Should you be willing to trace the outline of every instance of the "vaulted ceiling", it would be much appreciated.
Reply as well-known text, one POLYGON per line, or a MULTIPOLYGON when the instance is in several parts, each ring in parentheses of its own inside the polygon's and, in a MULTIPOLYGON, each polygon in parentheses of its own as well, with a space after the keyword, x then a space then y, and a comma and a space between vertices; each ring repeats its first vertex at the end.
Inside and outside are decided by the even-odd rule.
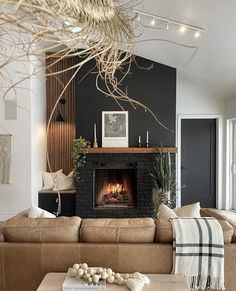
POLYGON ((183 35, 179 32, 178 28, 170 25, 169 29, 157 29, 163 27, 160 23, 153 28, 145 27, 141 24, 147 24, 148 19, 141 16, 140 23, 137 34, 136 54, 149 59, 177 68, 179 82, 186 82, 195 86, 200 86, 204 89, 206 96, 217 98, 227 98, 236 96, 236 19, 235 15, 236 11, 236 0, 230 0, 224 1, 220 0, 145 0, 137 7, 143 11, 157 15, 170 18, 179 21, 204 28, 205 32, 197 39, 194 38, 193 32, 188 30, 183 35), (184 47, 191 46, 196 48, 184 47))

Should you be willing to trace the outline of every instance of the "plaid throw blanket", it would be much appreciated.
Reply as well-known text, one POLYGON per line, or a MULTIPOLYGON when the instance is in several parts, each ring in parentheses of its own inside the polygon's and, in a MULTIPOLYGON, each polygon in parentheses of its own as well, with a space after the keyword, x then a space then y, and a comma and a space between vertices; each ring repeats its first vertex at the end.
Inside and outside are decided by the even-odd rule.
POLYGON ((188 284, 191 289, 203 289, 207 288, 224 290, 224 243, 222 229, 218 221, 214 218, 208 218, 204 217, 200 218, 187 218, 180 217, 176 218, 171 218, 171 222, 173 227, 173 269, 172 273, 177 274, 181 274, 185 276, 188 284))

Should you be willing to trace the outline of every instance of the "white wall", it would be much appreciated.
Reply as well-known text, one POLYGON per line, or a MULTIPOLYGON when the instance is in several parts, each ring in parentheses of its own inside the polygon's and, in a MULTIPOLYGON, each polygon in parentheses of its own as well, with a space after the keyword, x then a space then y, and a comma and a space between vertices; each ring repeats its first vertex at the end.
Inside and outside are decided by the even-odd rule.
POLYGON ((226 102, 226 115, 225 113, 226 119, 229 119, 236 118, 236 97, 232 97, 234 98, 227 99, 226 102))
MULTIPOLYGON (((12 134, 11 166, 10 183, 9 185, 0 184, 0 220, 6 219, 16 214, 20 211, 29 207, 32 201, 35 203, 37 202, 37 191, 41 188, 42 184, 41 180, 42 172, 45 168, 45 101, 44 86, 41 80, 35 77, 20 84, 20 88, 16 88, 17 104, 18 104, 17 113, 17 120, 5 120, 4 113, 4 103, 2 93, 0 96, 0 123, 8 132, 12 134)), ((21 61, 10 65, 8 69, 11 79, 15 81, 22 77, 17 72, 29 74, 32 69, 33 64, 28 61, 21 61)), ((5 98, 16 98, 11 90, 5 98)), ((9 88, 10 82, 4 81, 5 88, 9 88)), ((0 125, 0 133, 5 132, 0 125)))
POLYGON ((31 59, 31 74, 36 69, 38 71, 36 75, 31 78, 31 129, 31 203, 38 206, 38 192, 42 187, 42 171, 46 169, 46 100, 45 71, 42 69, 42 64, 40 60, 35 57, 31 59), (40 68, 40 70, 36 68, 40 68))
POLYGON ((177 79, 177 98, 176 111, 177 115, 180 114, 203 114, 210 115, 208 114, 220 115, 224 116, 225 112, 225 101, 220 99, 216 98, 209 97, 207 90, 199 84, 193 84, 177 79))

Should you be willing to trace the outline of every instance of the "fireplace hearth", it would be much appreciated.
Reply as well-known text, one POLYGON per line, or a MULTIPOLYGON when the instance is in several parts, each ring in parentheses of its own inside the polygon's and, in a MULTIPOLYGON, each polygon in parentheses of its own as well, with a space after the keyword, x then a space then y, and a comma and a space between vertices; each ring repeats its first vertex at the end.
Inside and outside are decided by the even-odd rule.
POLYGON ((136 164, 122 164, 114 163, 112 164, 102 164, 94 169, 93 178, 93 186, 94 207, 102 209, 113 208, 135 208, 136 197, 135 199, 137 182, 136 171, 136 164))

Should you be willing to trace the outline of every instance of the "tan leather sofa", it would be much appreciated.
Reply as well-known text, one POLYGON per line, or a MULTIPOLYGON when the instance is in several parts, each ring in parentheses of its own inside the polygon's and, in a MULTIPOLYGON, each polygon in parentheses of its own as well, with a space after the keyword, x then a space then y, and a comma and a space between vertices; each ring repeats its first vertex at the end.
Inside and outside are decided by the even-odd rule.
MULTIPOLYGON (((108 266, 118 272, 132 272, 139 271, 145 273, 170 273, 172 269, 172 229, 170 224, 167 220, 154 222, 152 218, 126 219, 88 219, 82 220, 77 217, 63 217, 55 219, 27 219, 27 210, 4 223, 0 228, 0 291, 35 291, 47 272, 66 272, 68 268, 76 262, 86 262, 91 266, 108 266)), ((225 245, 225 283, 227 291, 236 291, 236 243, 232 243, 235 238, 235 228, 220 216, 220 222, 223 230, 225 245)), ((202 215, 207 216, 203 211, 202 215)))

